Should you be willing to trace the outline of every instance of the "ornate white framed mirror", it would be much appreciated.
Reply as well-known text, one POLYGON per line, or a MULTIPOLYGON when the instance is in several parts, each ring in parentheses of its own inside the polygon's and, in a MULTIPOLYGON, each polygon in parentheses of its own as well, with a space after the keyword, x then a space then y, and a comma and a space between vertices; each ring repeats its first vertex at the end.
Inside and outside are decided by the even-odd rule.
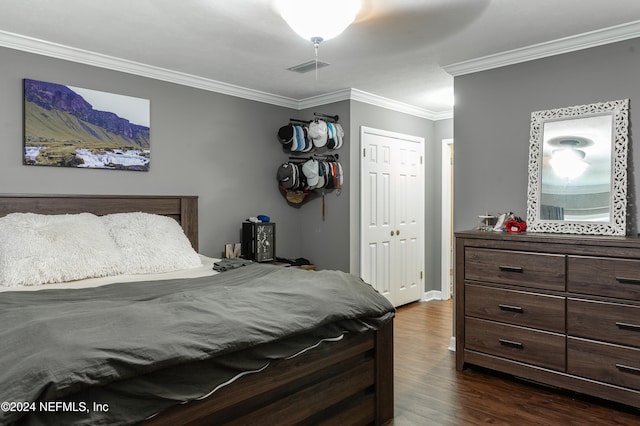
POLYGON ((542 232, 603 235, 626 235, 627 173, 628 125, 628 99, 611 101, 549 110, 536 111, 531 114, 530 143, 529 149, 527 223, 529 232, 542 232))

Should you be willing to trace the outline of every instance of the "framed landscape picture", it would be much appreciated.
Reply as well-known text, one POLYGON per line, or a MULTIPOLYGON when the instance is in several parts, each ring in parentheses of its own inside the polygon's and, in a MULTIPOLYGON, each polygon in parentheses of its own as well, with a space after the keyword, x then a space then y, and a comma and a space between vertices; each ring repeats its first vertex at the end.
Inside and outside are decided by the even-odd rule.
POLYGON ((64 167, 148 171, 150 166, 150 100, 24 78, 24 145, 23 164, 28 165, 36 165, 64 167))

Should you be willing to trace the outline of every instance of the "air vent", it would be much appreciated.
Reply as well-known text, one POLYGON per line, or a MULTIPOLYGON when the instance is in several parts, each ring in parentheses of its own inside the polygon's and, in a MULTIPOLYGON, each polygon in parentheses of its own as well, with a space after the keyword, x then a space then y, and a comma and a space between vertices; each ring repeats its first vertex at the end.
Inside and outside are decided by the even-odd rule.
MULTIPOLYGON (((288 70, 299 73, 304 73, 316 70, 316 60, 311 60, 304 63, 294 66, 287 68, 288 70)), ((320 69, 330 65, 331 64, 321 61, 317 61, 317 69, 320 69)))

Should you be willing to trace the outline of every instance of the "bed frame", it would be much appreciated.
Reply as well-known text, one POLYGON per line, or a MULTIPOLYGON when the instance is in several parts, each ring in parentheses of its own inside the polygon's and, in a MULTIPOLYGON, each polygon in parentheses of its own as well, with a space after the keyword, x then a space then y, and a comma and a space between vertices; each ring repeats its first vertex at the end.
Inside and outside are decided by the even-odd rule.
MULTIPOLYGON (((335 343, 323 343, 318 347, 290 360, 275 361, 263 372, 244 376, 205 399, 175 406, 144 422, 148 426, 231 424, 271 424, 286 425, 303 424, 326 425, 383 425, 391 422, 394 415, 393 366, 393 322, 390 321, 379 330, 350 335, 335 343)), ((100 215, 112 213, 140 211, 170 216, 176 219, 181 225, 194 248, 198 250, 198 198, 194 196, 35 195, 10 195, 0 195, 0 216, 15 212, 31 212, 45 214, 58 214, 88 212, 100 215)))

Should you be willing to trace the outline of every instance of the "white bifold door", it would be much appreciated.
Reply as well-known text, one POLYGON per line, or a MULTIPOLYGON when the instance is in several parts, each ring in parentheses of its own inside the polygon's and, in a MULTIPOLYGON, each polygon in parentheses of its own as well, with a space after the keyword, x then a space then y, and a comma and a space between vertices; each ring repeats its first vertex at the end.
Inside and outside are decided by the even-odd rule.
POLYGON ((361 199, 360 208, 361 222, 360 267, 361 277, 389 299, 396 307, 420 299, 424 291, 424 240, 425 204, 423 155, 425 139, 366 127, 361 127, 361 199))

